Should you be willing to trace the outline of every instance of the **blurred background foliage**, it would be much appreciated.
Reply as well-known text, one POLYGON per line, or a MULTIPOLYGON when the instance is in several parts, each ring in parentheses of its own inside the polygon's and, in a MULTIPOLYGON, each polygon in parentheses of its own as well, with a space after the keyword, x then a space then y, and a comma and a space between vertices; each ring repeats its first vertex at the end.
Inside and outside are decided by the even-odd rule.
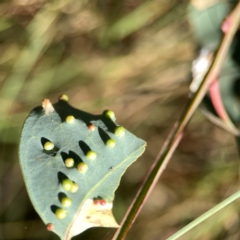
MULTIPOLYGON (((174 123, 178 118, 187 101, 191 64, 196 55, 197 44, 191 32, 187 18, 188 0, 120 0, 116 1, 112 0, 2 0, 0 4, 0 179, 0 239, 43 239, 59 239, 52 233, 48 232, 30 203, 24 184, 18 161, 18 145, 22 126, 31 109, 40 104, 43 98, 48 98, 54 103, 63 92, 68 95, 73 106, 97 115, 107 108, 113 110, 117 117, 117 121, 138 136, 147 141, 148 145, 145 153, 137 162, 132 165, 123 177, 115 198, 113 210, 119 222, 142 182, 150 166, 174 123)), ((200 111, 197 111, 187 129, 183 139, 160 180, 128 235, 129 240, 165 239, 173 233, 239 189, 239 158, 233 136, 215 126, 206 120, 200 111)), ((240 202, 236 201, 226 208, 182 237, 187 240, 240 239, 240 202)), ((73 239, 110 239, 115 229, 92 228, 73 239)))

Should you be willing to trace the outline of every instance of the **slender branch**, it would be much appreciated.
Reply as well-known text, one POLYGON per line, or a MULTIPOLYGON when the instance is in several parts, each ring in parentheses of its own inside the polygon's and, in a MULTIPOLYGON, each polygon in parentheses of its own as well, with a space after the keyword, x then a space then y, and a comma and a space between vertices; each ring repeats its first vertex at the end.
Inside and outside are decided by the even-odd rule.
POLYGON ((214 207, 212 208, 208 211, 199 217, 183 228, 173 235, 170 237, 166 239, 168 240, 175 240, 177 239, 190 230, 202 222, 210 217, 214 214, 234 201, 240 197, 240 191, 237 192, 214 207))
POLYGON ((215 115, 205 108, 203 107, 201 107, 201 111, 206 118, 214 124, 220 128, 224 129, 226 131, 235 136, 238 136, 239 135, 239 131, 236 127, 232 128, 225 122, 220 118, 215 115))
POLYGON ((178 136, 169 150, 170 151, 165 151, 166 146, 167 148, 168 143, 171 139, 173 133, 177 125, 175 125, 172 131, 169 135, 167 140, 164 145, 162 149, 159 153, 156 159, 151 167, 149 172, 142 186, 139 190, 136 196, 130 206, 123 219, 121 223, 121 227, 116 231, 114 236, 113 236, 112 240, 115 240, 124 239, 128 231, 131 227, 146 201, 157 182, 160 176, 166 167, 167 164, 179 143, 182 137, 182 134, 178 135, 178 136), (159 157, 161 161, 155 161, 159 159, 159 157))
POLYGON ((233 132, 233 131, 237 132, 237 135, 239 135, 239 131, 238 130, 234 125, 231 120, 223 104, 220 92, 219 80, 217 79, 213 81, 213 82, 209 88, 209 94, 213 105, 215 110, 226 126, 227 127, 233 132))
POLYGON ((225 34, 218 51, 212 64, 197 92, 189 102, 180 119, 175 125, 164 145, 158 155, 152 166, 148 175, 129 208, 122 221, 121 226, 115 233, 112 240, 123 240, 126 236, 128 232, 142 208, 143 206, 166 166, 171 156, 175 150, 183 134, 183 131, 195 111, 205 95, 211 82, 215 80, 220 74, 221 69, 231 43, 239 25, 240 17, 240 3, 238 3, 234 10, 230 13, 231 19, 231 25, 227 33, 225 34))

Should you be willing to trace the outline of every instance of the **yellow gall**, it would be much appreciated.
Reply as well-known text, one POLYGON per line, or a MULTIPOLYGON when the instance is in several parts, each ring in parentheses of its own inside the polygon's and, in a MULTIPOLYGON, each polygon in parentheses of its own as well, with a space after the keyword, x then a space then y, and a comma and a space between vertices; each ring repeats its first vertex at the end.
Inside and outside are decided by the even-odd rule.
POLYGON ((116 127, 115 131, 115 135, 121 137, 125 135, 125 131, 124 127, 120 126, 119 126, 117 127, 116 127))
POLYGON ((69 123, 73 123, 75 121, 75 117, 71 115, 70 115, 66 117, 66 122, 69 123))
POLYGON ((62 209, 63 208, 58 208, 55 213, 56 217, 61 220, 62 219, 64 219, 65 218, 67 213, 66 210, 62 209))
POLYGON ((72 204, 72 200, 70 198, 66 197, 65 197, 61 200, 61 204, 65 207, 70 207, 72 204))
POLYGON ((80 162, 77 167, 78 171, 82 173, 85 173, 88 169, 88 165, 86 163, 82 162, 80 162))
POLYGON ((87 152, 86 157, 91 160, 95 160, 97 156, 97 154, 93 151, 91 150, 87 152))
POLYGON ((68 102, 69 99, 67 95, 66 94, 62 94, 59 98, 59 100, 62 100, 68 102))
POLYGON ((70 179, 65 179, 62 181, 62 185, 63 187, 66 191, 70 191, 72 187, 73 183, 70 179))
POLYGON ((66 167, 68 167, 69 168, 74 166, 74 159, 72 158, 67 158, 66 160, 65 158, 65 163, 66 167))
POLYGON ((116 141, 113 139, 108 139, 106 143, 107 146, 111 148, 114 148, 116 144, 116 141))
POLYGON ((52 150, 54 148, 54 144, 51 142, 48 141, 44 143, 44 149, 48 151, 52 150))
POLYGON ((114 112, 110 110, 108 110, 104 112, 104 116, 107 118, 108 118, 113 121, 117 120, 116 119, 114 112))
POLYGON ((73 182, 73 184, 70 190, 73 194, 74 193, 77 192, 78 188, 79 188, 77 183, 73 182))

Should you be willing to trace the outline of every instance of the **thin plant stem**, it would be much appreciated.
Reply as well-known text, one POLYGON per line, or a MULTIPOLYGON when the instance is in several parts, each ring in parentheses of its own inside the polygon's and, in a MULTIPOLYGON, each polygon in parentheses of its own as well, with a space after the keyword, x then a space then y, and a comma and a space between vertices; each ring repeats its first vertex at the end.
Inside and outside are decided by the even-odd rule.
MULTIPOLYGON (((177 137, 177 138, 171 148, 168 152, 161 153, 161 151, 160 152, 161 156, 161 160, 165 160, 164 161, 155 161, 150 170, 142 186, 139 190, 134 200, 128 209, 122 221, 124 223, 123 224, 119 229, 128 230, 126 231, 119 231, 117 230, 115 234, 112 239, 114 240, 117 239, 124 239, 128 231, 138 215, 145 202, 148 198, 151 192, 158 180, 158 179, 165 168, 167 164, 179 143, 182 137, 182 134, 177 137), (127 227, 126 229, 124 224, 129 224, 131 225, 126 225, 127 227), (161 169, 159 169, 160 167, 161 165, 161 169)), ((168 136, 171 137, 171 134, 168 136)), ((164 150, 164 146, 163 148, 162 150, 164 150)), ((167 144, 167 142, 164 143, 167 144)))
POLYGON ((240 191, 237 192, 214 207, 210 209, 210 210, 203 214, 199 217, 177 232, 167 239, 168 240, 175 240, 177 239, 196 226, 210 217, 214 214, 222 209, 240 197, 240 191))
POLYGON ((159 153, 156 159, 151 167, 150 171, 126 213, 121 223, 121 227, 116 231, 112 239, 113 240, 124 240, 128 232, 142 208, 147 199, 155 185, 159 179, 167 164, 171 156, 175 150, 183 134, 183 131, 187 125, 190 119, 205 95, 211 83, 212 82, 217 79, 220 74, 223 64, 230 46, 232 42, 234 36, 239 26, 240 18, 240 1, 230 14, 229 17, 231 20, 231 25, 228 31, 224 36, 215 57, 209 70, 203 80, 198 90, 191 100, 190 99, 179 120, 174 126, 172 130, 159 153))

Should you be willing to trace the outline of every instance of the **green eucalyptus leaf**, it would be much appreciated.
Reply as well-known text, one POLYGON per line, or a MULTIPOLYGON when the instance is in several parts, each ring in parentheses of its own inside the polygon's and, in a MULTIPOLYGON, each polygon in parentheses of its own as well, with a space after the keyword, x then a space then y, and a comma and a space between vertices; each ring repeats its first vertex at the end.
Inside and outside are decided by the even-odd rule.
POLYGON ((115 123, 115 118, 106 116, 106 111, 101 115, 93 115, 74 108, 69 105, 66 96, 62 96, 58 102, 52 105, 48 99, 44 100, 42 107, 38 107, 34 109, 26 120, 23 128, 20 146, 20 162, 27 189, 32 202, 36 210, 46 225, 48 230, 55 232, 61 239, 68 240, 89 228, 98 226, 105 227, 119 227, 111 211, 114 197, 114 193, 119 184, 121 177, 129 165, 131 165, 145 150, 146 143, 115 123), (120 128, 121 134, 118 133, 120 128))
POLYGON ((204 9, 199 9, 195 7, 191 4, 189 5, 188 14, 188 18, 191 25, 192 30, 197 41, 202 47, 213 50, 216 50, 219 45, 220 42, 222 37, 221 26, 224 19, 228 14, 230 11, 230 4, 228 3, 219 2, 208 8, 204 9))
MULTIPOLYGON (((192 28, 192 31, 198 43, 202 48, 213 51, 213 52, 217 50, 222 39, 223 35, 221 28, 223 22, 237 2, 236 0, 220 1, 221 0, 211 1, 197 1, 191 0, 192 4, 189 5, 188 12, 188 18, 192 28), (199 5, 207 5, 206 8, 201 8, 195 3, 199 3, 199 5)), ((238 123, 240 122, 240 104, 239 100, 240 92, 240 73, 239 69, 240 60, 239 56, 240 50, 240 33, 238 32, 235 36, 232 43, 227 56, 225 60, 219 76, 220 87, 220 91, 223 104, 229 116, 233 122, 238 123)), ((212 105, 205 98, 205 102, 208 108, 212 109, 212 105)))

